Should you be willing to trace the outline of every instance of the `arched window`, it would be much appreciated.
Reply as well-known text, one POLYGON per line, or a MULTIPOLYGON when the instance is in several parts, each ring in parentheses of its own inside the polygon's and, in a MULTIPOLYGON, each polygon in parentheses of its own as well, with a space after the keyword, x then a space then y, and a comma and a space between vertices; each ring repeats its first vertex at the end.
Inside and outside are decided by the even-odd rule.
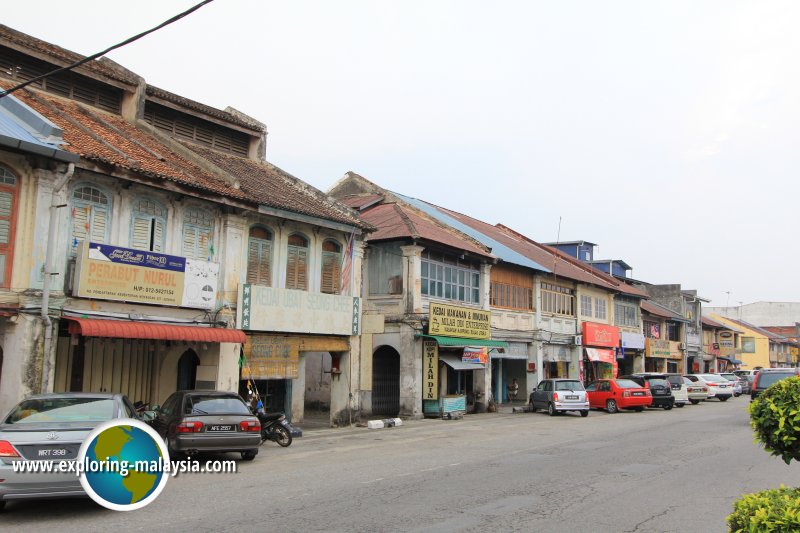
POLYGON ((83 185, 74 189, 71 197, 72 207, 71 213, 72 219, 72 232, 71 255, 75 255, 79 242, 86 240, 103 244, 109 243, 111 200, 109 195, 96 187, 89 185, 83 185))
POLYGON ((289 236, 288 241, 287 256, 286 279, 286 288, 290 289, 307 290, 308 286, 307 274, 308 266, 308 240, 300 234, 294 234, 289 236))
POLYGON ((321 293, 338 294, 341 292, 341 269, 342 261, 341 246, 337 242, 330 240, 323 241, 322 250, 321 293))
POLYGON ((267 286, 271 286, 272 233, 265 228, 258 226, 252 226, 249 231, 247 267, 247 283, 267 286))
POLYGON ((160 203, 148 198, 138 198, 133 201, 132 209, 131 232, 130 242, 132 248, 163 253, 165 249, 166 210, 160 203))
POLYGON ((18 184, 18 178, 7 168, 0 166, 0 286, 6 288, 10 286, 13 262, 14 240, 16 221, 16 211, 18 184))
POLYGON ((191 208, 186 211, 184 218, 183 233, 183 255, 187 258, 205 261, 210 261, 215 254, 213 242, 214 226, 214 220, 213 216, 209 211, 199 208, 191 208))

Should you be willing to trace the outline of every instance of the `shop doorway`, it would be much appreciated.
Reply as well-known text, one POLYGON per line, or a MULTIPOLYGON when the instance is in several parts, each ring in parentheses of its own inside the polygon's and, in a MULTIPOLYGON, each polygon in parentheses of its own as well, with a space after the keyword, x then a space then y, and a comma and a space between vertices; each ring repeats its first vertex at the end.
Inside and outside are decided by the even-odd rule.
POLYGON ((308 426, 330 427, 331 392, 332 378, 332 355, 328 352, 302 352, 301 356, 305 361, 305 386, 303 423, 308 426))
POLYGON ((381 346, 373 353, 372 372, 372 413, 376 415, 391 416, 398 416, 400 408, 400 355, 395 349, 389 346, 381 346))
POLYGON ((200 363, 199 358, 193 349, 189 349, 181 356, 178 362, 177 373, 177 390, 191 390, 195 389, 197 369, 200 363))

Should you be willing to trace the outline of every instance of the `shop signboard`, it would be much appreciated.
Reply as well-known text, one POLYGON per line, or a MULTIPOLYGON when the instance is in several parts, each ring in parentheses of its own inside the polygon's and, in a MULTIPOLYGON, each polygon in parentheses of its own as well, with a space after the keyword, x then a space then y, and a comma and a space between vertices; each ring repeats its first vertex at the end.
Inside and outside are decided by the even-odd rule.
POLYGON ((644 350, 645 346, 645 339, 643 333, 632 333, 623 331, 620 335, 620 346, 627 350, 633 349, 634 350, 644 350))
POLYGON ((247 331, 263 331, 356 336, 360 333, 360 298, 344 295, 335 295, 247 284, 240 284, 239 289, 239 305, 237 311, 237 320, 240 328, 247 331))
POLYGON ((546 344, 543 347, 543 361, 548 362, 568 362, 570 359, 570 351, 568 345, 546 344))
POLYGON ((423 367, 424 377, 423 399, 430 400, 434 400, 438 399, 438 376, 439 372, 438 365, 438 343, 435 341, 423 341, 423 367))
POLYGON ((453 337, 480 339, 491 339, 491 311, 450 305, 431 302, 429 312, 429 334, 453 337))
POLYGON ((735 344, 734 333, 729 331, 722 331, 718 333, 719 341, 719 355, 723 357, 729 357, 735 354, 735 344))
POLYGON ((211 309, 215 307, 219 264, 152 252, 84 241, 79 244, 74 283, 74 294, 79 297, 193 308, 211 309))
POLYGON ((488 361, 488 347, 466 347, 463 349, 462 360, 464 362, 486 364, 488 361))
POLYGON ((298 378, 299 354, 299 343, 294 339, 285 337, 264 335, 248 336, 244 347, 245 363, 242 367, 242 378, 247 379, 294 379, 298 378))
POLYGON ((587 346, 594 346, 615 348, 620 346, 620 341, 619 328, 615 326, 591 322, 582 322, 583 334, 583 344, 587 346))
POLYGON ((660 339, 648 338, 645 347, 645 357, 675 359, 682 359, 682 355, 680 349, 680 343, 676 341, 671 341, 660 339))

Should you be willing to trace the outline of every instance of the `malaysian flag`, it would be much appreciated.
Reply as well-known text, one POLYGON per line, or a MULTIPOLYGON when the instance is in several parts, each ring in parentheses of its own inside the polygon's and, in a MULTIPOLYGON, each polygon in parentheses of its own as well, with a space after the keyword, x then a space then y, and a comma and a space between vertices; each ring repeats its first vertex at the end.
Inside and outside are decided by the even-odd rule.
POLYGON ((345 294, 349 292, 351 277, 355 239, 355 231, 350 236, 344 253, 341 271, 341 280, 340 284, 341 288, 341 294, 345 294))

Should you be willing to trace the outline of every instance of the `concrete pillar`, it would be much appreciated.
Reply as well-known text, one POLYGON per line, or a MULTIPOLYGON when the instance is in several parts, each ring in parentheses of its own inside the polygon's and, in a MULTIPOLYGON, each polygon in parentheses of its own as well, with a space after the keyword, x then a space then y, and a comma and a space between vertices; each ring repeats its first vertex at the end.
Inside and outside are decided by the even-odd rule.
POLYGON ((306 383, 306 359, 305 355, 302 351, 299 356, 298 367, 298 377, 292 381, 291 408, 293 423, 299 423, 303 421, 304 415, 305 393, 306 383))
POLYGON ((421 274, 421 254, 424 249, 423 247, 414 245, 400 247, 404 257, 403 268, 404 289, 403 294, 404 312, 414 314, 422 313, 421 274))
MULTIPOLYGON (((331 379, 330 404, 330 419, 332 427, 345 427, 358 420, 359 412, 353 408, 351 400, 355 395, 351 395, 351 377, 355 380, 356 374, 351 372, 350 364, 353 358, 352 350, 349 352, 343 352, 339 353, 341 374, 332 374, 331 379)), ((357 348, 357 341, 355 344, 357 348)))
MULTIPOLYGON (((216 390, 223 391, 238 392, 239 382, 239 358, 241 345, 237 343, 221 343, 217 346, 219 351, 216 390)), ((214 345, 208 344, 208 351, 212 350, 214 345)))

